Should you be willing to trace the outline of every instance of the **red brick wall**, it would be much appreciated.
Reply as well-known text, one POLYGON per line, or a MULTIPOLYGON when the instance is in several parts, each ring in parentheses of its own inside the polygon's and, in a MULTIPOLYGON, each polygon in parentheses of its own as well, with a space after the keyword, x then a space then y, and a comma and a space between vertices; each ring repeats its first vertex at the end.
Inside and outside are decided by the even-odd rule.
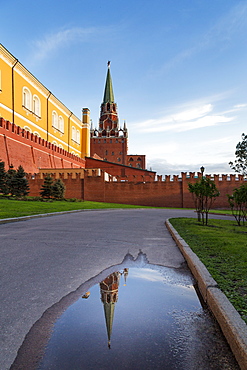
POLYGON ((104 159, 108 161, 126 165, 127 163, 127 138, 121 137, 92 137, 90 140, 90 154, 92 158, 95 153, 99 156, 104 159))
POLYGON ((127 165, 130 166, 145 169, 146 167, 146 156, 144 155, 127 155, 127 165))
MULTIPOLYGON (((161 176, 158 176, 158 181, 140 182, 132 181, 128 178, 129 181, 115 181, 105 182, 102 177, 100 179, 96 177, 89 177, 85 178, 84 187, 84 200, 95 200, 104 202, 108 202, 130 204, 156 206, 186 208, 194 208, 194 203, 191 195, 188 189, 188 184, 196 182, 198 180, 193 172, 187 177, 184 172, 181 178, 174 176, 172 182, 170 176, 166 176, 165 181, 162 181, 161 176)), ((229 206, 227 198, 227 194, 231 194, 235 188, 246 182, 242 176, 231 175, 229 179, 224 175, 220 180, 218 174, 213 177, 221 195, 215 199, 214 208, 228 208, 229 206)))
POLYGON ((4 161, 7 169, 11 163, 16 169, 19 165, 23 166, 25 171, 29 173, 37 173, 40 168, 85 168, 85 160, 75 156, 64 150, 34 135, 10 122, 0 118, 0 160, 4 161))
MULTIPOLYGON (((64 183, 66 188, 65 193, 65 198, 71 198, 84 199, 84 180, 85 179, 81 178, 80 174, 76 174, 75 178, 72 178, 72 174, 68 174, 65 179, 63 175, 59 176, 64 183)), ((47 175, 44 173, 40 174, 29 174, 28 173, 27 178, 29 182, 30 191, 29 195, 32 196, 40 196, 40 194, 41 188, 44 183, 44 177, 47 175)), ((56 178, 58 178, 53 175, 51 175, 55 181, 56 178)))
MULTIPOLYGON (((65 175, 61 174, 60 177, 65 184, 66 188, 65 198, 75 198, 93 201, 129 204, 164 207, 195 208, 192 197, 188 190, 188 184, 196 182, 195 174, 191 173, 188 178, 184 172, 181 178, 174 176, 172 182, 169 175, 163 182, 160 175, 157 181, 142 182, 134 181, 113 181, 112 177, 109 181, 105 181, 103 170, 100 176, 87 174, 88 170, 85 170, 85 176, 83 180, 78 173, 73 179, 71 175, 65 175)), ((229 180, 225 175, 219 180, 219 176, 215 175, 215 182, 221 194, 216 200, 214 204, 214 208, 228 208, 227 194, 231 194, 235 188, 246 182, 241 175, 238 177, 231 175, 229 180)), ((29 176, 30 195, 39 195, 40 188, 44 180, 41 179, 40 174, 33 176, 29 176)))
MULTIPOLYGON (((86 175, 84 180, 78 172, 75 177, 74 175, 60 175, 66 186, 66 191, 65 196, 68 198, 75 198, 96 201, 158 206, 169 207, 189 207, 194 208, 192 197, 188 190, 188 186, 189 182, 193 183, 197 181, 195 173, 186 174, 182 172, 182 177, 174 176, 172 182, 170 176, 166 176, 165 181, 158 175, 158 181, 155 181, 155 172, 145 170, 91 158, 81 159, 32 134, 5 120, 0 117, 0 160, 4 161, 7 168, 11 163, 15 168, 21 164, 26 172, 33 174, 39 172, 39 167, 50 169, 61 169, 80 168, 96 169, 100 168, 118 180, 117 182, 112 179, 109 182, 104 180, 104 174, 97 176, 86 175)), ((228 207, 227 194, 232 194, 233 190, 244 182, 243 176, 238 176, 232 175, 219 177, 219 175, 214 175, 214 180, 220 192, 220 197, 215 200, 214 207, 219 208, 223 208, 228 207)), ((39 195, 41 186, 43 183, 42 175, 29 175, 30 195, 39 195)))

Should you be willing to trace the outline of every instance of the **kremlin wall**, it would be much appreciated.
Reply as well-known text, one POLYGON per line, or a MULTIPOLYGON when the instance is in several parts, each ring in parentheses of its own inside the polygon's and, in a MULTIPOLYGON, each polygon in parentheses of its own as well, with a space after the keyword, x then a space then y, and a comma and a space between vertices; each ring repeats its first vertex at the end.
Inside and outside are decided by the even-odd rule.
MULTIPOLYGON (((183 173, 179 176, 156 176, 156 172, 145 170, 146 155, 128 154, 128 132, 126 122, 122 129, 119 124, 116 104, 114 98, 109 61, 103 101, 101 105, 99 124, 97 128, 90 127, 90 112, 88 108, 83 108, 81 121, 45 87, 14 57, 0 44, 0 160, 5 162, 5 169, 12 165, 16 168, 21 164, 28 176, 31 196, 39 196, 46 174, 50 173, 54 179, 61 178, 66 187, 65 197, 93 201, 164 207, 194 208, 193 199, 188 190, 188 184, 196 182, 201 173, 183 173)), ((242 175, 219 176, 215 174, 212 178, 220 192, 220 196, 215 201, 214 208, 228 208, 227 194, 232 194, 233 190, 245 181, 242 175)))
MULTIPOLYGON (((191 195, 188 190, 188 184, 196 182, 201 173, 183 173, 179 176, 172 176, 166 175, 164 180, 154 172, 88 157, 80 158, 36 136, 5 120, 0 117, 0 147, 1 159, 7 165, 13 164, 15 168, 21 164, 27 173, 31 196, 38 196, 46 174, 50 173, 54 179, 61 178, 66 187, 65 197, 94 201, 141 205, 147 206, 193 208, 194 204, 191 195)), ((235 188, 245 182, 243 176, 228 175, 214 175, 213 179, 220 193, 214 204, 214 208, 228 208, 227 194, 231 194, 235 188)))
MULTIPOLYGON (((188 184, 196 182, 197 178, 194 173, 187 174, 183 172, 180 176, 173 176, 173 180, 167 175, 163 181, 162 176, 158 176, 157 180, 152 179, 147 176, 143 177, 143 181, 136 181, 135 175, 130 176, 126 176, 124 181, 120 177, 116 177, 109 175, 104 171, 99 169, 73 169, 65 171, 61 169, 49 170, 54 179, 61 178, 66 187, 65 198, 76 198, 91 201, 128 204, 161 207, 190 208, 194 208, 194 203, 188 189, 188 184)), ((244 181, 243 176, 239 176, 231 175, 229 179, 225 174, 221 177, 215 174, 214 180, 220 192, 220 196, 216 200, 214 204, 214 208, 228 208, 227 194, 231 194, 235 188, 241 185, 244 181)), ((30 195, 39 196, 40 188, 43 183, 47 170, 43 170, 38 174, 28 174, 29 185, 31 190, 30 195)), ((201 172, 196 175, 201 177, 201 172)))
POLYGON ((10 122, 0 118, 0 160, 4 162, 6 170, 12 164, 16 169, 21 164, 27 173, 32 173, 39 172, 39 168, 83 168, 85 167, 85 159, 79 157, 66 151, 34 134, 10 122))

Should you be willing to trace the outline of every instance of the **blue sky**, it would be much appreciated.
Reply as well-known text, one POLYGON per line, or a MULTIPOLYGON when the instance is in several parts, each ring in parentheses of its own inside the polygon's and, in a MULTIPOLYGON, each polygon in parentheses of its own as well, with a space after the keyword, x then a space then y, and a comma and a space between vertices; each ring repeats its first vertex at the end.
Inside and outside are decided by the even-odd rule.
POLYGON ((178 174, 182 171, 198 171, 202 164, 206 169, 206 173, 231 173, 228 162, 235 159, 235 149, 243 132, 247 132, 247 1, 229 0, 128 0, 122 1, 46 0, 38 1, 0 0, 1 13, 0 42, 29 70, 71 110, 81 118, 81 107, 89 107, 94 126, 98 125, 99 111, 102 100, 107 69, 107 60, 111 60, 111 70, 115 99, 118 105, 120 125, 126 120, 129 133, 129 154, 147 154, 147 166, 161 174, 178 174))

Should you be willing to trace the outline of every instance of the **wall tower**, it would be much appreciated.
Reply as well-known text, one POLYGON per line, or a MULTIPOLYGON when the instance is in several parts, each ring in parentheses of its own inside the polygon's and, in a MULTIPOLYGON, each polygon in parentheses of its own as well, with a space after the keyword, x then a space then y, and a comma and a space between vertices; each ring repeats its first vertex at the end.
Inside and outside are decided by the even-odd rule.
POLYGON ((122 129, 121 127, 120 129, 117 109, 117 105, 114 99, 113 87, 111 75, 110 70, 110 62, 108 62, 108 67, 103 100, 101 105, 99 123, 98 129, 91 127, 90 131, 91 143, 91 148, 90 153, 92 158, 95 154, 101 158, 108 161, 126 165, 127 163, 128 137, 128 132, 125 121, 122 129))

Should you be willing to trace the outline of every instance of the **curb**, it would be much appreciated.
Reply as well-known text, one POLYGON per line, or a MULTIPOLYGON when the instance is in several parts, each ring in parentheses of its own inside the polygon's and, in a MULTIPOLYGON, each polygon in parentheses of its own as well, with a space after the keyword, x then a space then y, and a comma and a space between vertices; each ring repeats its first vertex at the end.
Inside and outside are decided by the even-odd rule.
POLYGON ((212 277, 204 265, 184 240, 178 233, 167 219, 165 224, 179 248, 185 259, 198 285, 198 287, 203 298, 215 317, 241 369, 246 370, 247 368, 247 325, 225 295, 219 288, 216 282, 212 277))
POLYGON ((12 222, 25 221, 30 219, 46 217, 54 216, 59 215, 74 213, 90 211, 95 211, 114 210, 121 210, 125 208, 99 208, 97 209, 83 209, 67 211, 54 212, 50 213, 41 214, 37 214, 26 216, 17 217, 13 218, 0 219, 0 224, 3 224, 12 222))
POLYGON ((60 215, 70 213, 72 213, 85 211, 87 210, 72 210, 70 211, 66 211, 56 212, 41 214, 37 214, 26 216, 16 217, 12 218, 0 219, 0 224, 14 222, 23 221, 35 218, 50 217, 48 216, 60 215))

